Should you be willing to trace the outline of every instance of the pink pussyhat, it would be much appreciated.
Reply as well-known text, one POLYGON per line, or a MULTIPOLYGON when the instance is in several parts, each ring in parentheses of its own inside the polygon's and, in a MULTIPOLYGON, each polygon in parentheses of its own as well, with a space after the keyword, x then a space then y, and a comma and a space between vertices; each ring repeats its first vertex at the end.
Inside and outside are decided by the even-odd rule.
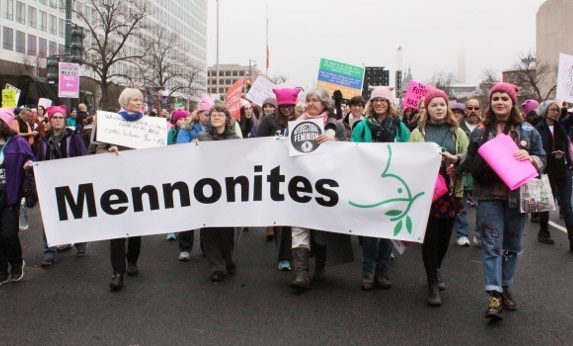
POLYGON ((276 100, 277 107, 284 106, 288 106, 292 105, 293 106, 297 104, 297 99, 300 89, 284 88, 276 88, 272 89, 276 96, 276 100))
POLYGON ((199 102, 198 105, 197 111, 199 112, 204 111, 208 111, 213 107, 214 103, 210 96, 207 94, 201 94, 201 97, 199 102))
POLYGON ((66 107, 65 105, 62 105, 58 106, 51 106, 46 108, 46 112, 49 120, 51 120, 52 116, 56 113, 61 113, 65 119, 66 117, 66 107))
POLYGON ((498 92, 506 92, 512 100, 514 107, 517 103, 517 93, 519 89, 518 87, 510 83, 502 82, 495 82, 489 92, 489 99, 491 100, 493 93, 498 92))

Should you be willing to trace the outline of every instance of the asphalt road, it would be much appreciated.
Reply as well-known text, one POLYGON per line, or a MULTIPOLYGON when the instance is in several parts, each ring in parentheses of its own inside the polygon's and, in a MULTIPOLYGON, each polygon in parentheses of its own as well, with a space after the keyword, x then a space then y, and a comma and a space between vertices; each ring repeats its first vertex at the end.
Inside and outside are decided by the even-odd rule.
MULTIPOLYGON (((41 229, 38 209, 31 213, 30 230, 20 232, 26 264, 25 281, 0 285, 0 345, 354 345, 571 345, 573 323, 573 252, 569 252, 566 234, 558 230, 551 232, 557 243, 553 246, 541 244, 536 240, 538 225, 528 224, 523 244, 524 252, 520 259, 516 284, 512 291, 520 306, 517 312, 506 312, 503 322, 492 324, 483 319, 488 297, 484 294, 480 248, 460 248, 453 237, 444 268, 447 289, 442 295, 444 305, 434 309, 425 305, 427 290, 419 245, 410 245, 402 256, 397 256, 391 271, 393 286, 390 290, 360 291, 361 251, 355 238, 356 263, 327 268, 327 280, 313 285, 311 290, 301 295, 292 294, 289 284, 294 274, 276 270, 274 243, 265 241, 264 230, 257 229, 244 233, 240 247, 236 249, 237 275, 219 283, 209 282, 207 264, 198 247, 193 249, 191 262, 179 262, 177 243, 166 241, 164 234, 144 238, 139 264, 140 276, 126 278, 124 290, 110 293, 108 285, 111 274, 108 241, 89 243, 87 257, 76 259, 74 250, 59 254, 57 262, 47 270, 39 268, 41 257, 41 229)), ((562 220, 553 215, 552 220, 562 225, 562 220)))

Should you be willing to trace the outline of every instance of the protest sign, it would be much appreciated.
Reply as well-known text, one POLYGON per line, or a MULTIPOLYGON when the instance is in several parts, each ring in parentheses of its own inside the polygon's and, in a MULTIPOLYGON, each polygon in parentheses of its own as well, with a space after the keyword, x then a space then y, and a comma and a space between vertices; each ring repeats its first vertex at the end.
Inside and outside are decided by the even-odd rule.
POLYGON ((39 98, 38 102, 38 106, 43 106, 45 108, 50 107, 52 104, 52 100, 45 98, 39 98))
POLYGON ((425 94, 425 89, 426 91, 427 86, 421 83, 414 81, 409 81, 407 89, 403 102, 403 106, 402 104, 403 109, 408 108, 418 109, 420 101, 425 94))
POLYGON ((94 155, 33 163, 44 226, 49 245, 182 231, 205 227, 265 227, 269 225, 297 226, 346 234, 388 238, 421 243, 424 239, 435 179, 420 179, 420 170, 426 178, 436 176, 441 160, 438 146, 433 143, 373 143, 325 142, 323 153, 290 157, 287 138, 279 139, 266 137, 241 140, 209 141, 146 149, 123 151, 116 155, 94 155), (177 169, 162 169, 158 174, 158 168, 173 167, 177 169))
POLYGON ((244 79, 240 78, 229 88, 226 94, 226 103, 228 108, 231 113, 232 117, 236 119, 240 119, 240 107, 243 84, 244 79))
POLYGON ((573 56, 560 53, 559 58, 558 75, 557 82, 556 99, 565 101, 573 104, 573 56))
POLYGON ((17 90, 13 89, 3 89, 2 92, 2 107, 12 107, 12 108, 17 106, 17 101, 16 97, 17 93, 17 90))
POLYGON ((355 96, 360 96, 362 93, 362 87, 364 75, 365 67, 356 66, 332 60, 321 58, 317 82, 316 86, 326 90, 331 94, 333 94, 335 90, 340 90, 344 98, 349 99, 355 96))
POLYGON ((165 118, 151 117, 143 117, 139 120, 135 121, 127 121, 119 114, 110 112, 98 111, 96 118, 97 126, 96 141, 133 148, 147 148, 167 145, 167 122, 165 118))
POLYGON ((319 135, 324 133, 324 121, 321 119, 310 119, 308 120, 291 121, 288 123, 289 143, 289 152, 290 156, 294 156, 312 153, 320 152, 319 147, 321 146, 317 143, 316 139, 319 135))
POLYGON ((263 103, 266 98, 270 97, 277 98, 272 90, 278 86, 262 76, 258 76, 248 92, 245 97, 249 100, 258 105, 262 107, 263 103))
POLYGON ((59 65, 58 93, 58 97, 63 98, 79 98, 80 73, 79 64, 76 63, 60 62, 59 65))

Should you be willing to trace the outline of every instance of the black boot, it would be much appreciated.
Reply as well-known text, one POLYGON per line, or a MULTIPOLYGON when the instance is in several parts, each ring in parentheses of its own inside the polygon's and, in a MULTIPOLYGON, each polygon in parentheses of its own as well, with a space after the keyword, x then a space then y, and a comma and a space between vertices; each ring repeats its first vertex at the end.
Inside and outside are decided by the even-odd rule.
POLYGON ((538 241, 542 243, 552 245, 555 243, 553 239, 551 237, 549 232, 540 231, 538 234, 538 241))
POLYGON ((438 281, 436 280, 428 280, 428 286, 429 292, 426 301, 429 306, 441 306, 442 302, 439 291, 438 285, 438 281))
POLYGON ((325 279, 326 252, 326 246, 322 246, 318 245, 319 246, 314 246, 315 258, 315 270, 313 278, 314 281, 324 281, 325 279))
POLYGON ((442 291, 446 290, 446 286, 445 282, 444 282, 441 274, 439 268, 437 273, 438 277, 437 282, 438 280, 438 287, 440 291, 442 291))
POLYGON ((118 291, 122 289, 123 285, 123 274, 114 274, 110 282, 109 286, 112 291, 118 291))
POLYGON ((309 257, 310 253, 309 249, 302 247, 292 248, 293 262, 296 276, 295 280, 291 284, 292 288, 297 291, 302 291, 309 288, 309 257))

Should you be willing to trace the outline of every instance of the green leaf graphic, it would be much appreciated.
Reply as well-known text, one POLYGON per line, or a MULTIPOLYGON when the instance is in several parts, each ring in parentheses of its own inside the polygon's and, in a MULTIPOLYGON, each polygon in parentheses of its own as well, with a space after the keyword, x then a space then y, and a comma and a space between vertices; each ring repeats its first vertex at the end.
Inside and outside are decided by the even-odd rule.
POLYGON ((412 231, 412 221, 410 217, 408 216, 407 215, 406 222, 406 228, 409 234, 410 233, 411 235, 412 231))
POLYGON ((394 236, 398 235, 400 233, 402 226, 403 221, 401 219, 396 225, 394 229, 394 236))
POLYGON ((393 216, 397 216, 400 215, 401 211, 397 210, 391 210, 387 212, 386 211, 385 215, 393 217, 393 216))

